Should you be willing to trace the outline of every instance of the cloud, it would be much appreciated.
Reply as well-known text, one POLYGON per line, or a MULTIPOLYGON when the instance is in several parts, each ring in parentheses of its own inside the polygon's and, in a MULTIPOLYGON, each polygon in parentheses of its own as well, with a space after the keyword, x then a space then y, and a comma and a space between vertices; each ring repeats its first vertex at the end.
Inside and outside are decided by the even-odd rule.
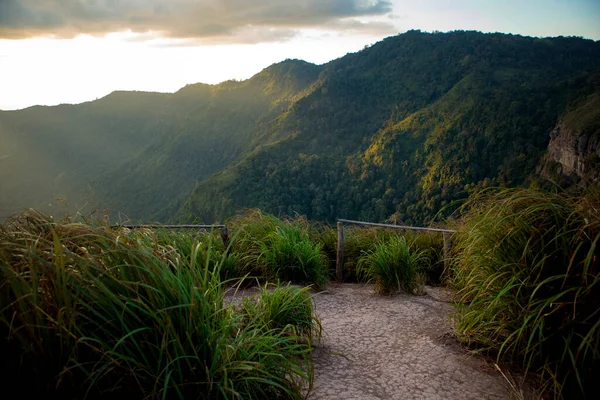
POLYGON ((224 45, 233 43, 238 44, 250 44, 272 42, 285 42, 290 40, 299 34, 298 30, 278 28, 264 28, 251 27, 238 30, 234 36, 216 36, 197 38, 178 38, 165 40, 157 35, 142 35, 142 37, 135 36, 129 41, 151 41, 153 47, 195 47, 209 45, 224 45))
POLYGON ((371 32, 391 29, 391 24, 380 22, 361 23, 354 18, 381 16, 392 12, 391 0, 43 0, 0 0, 0 38, 17 39, 41 36, 52 36, 62 38, 70 38, 81 34, 102 35, 112 32, 129 31, 146 34, 152 32, 161 36, 178 39, 188 39, 192 42, 198 41, 240 43, 285 40, 299 28, 317 28, 371 32))
POLYGON ((395 27, 389 23, 381 21, 362 21, 355 19, 339 19, 341 20, 336 20, 329 23, 324 26, 327 29, 334 30, 351 31, 357 33, 369 34, 378 36, 387 34, 398 33, 395 27))

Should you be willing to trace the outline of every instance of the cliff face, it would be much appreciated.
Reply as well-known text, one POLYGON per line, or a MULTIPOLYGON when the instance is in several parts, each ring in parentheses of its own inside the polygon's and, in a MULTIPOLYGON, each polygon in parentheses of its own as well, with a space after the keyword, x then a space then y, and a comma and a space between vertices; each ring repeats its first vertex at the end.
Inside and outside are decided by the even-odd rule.
POLYGON ((600 171, 598 167, 600 166, 600 136, 596 134, 583 133, 579 130, 570 128, 564 120, 559 122, 555 128, 550 132, 550 140, 546 154, 538 168, 538 173, 543 176, 549 178, 554 178, 557 174, 574 180, 578 180, 583 179, 596 182, 600 181, 600 171))
POLYGON ((588 81, 589 87, 595 89, 592 93, 571 106, 570 110, 564 114, 557 125, 550 133, 550 141, 545 155, 538 166, 537 171, 541 176, 554 180, 562 181, 566 179, 567 183, 585 183, 600 182, 600 73, 590 75, 588 81))

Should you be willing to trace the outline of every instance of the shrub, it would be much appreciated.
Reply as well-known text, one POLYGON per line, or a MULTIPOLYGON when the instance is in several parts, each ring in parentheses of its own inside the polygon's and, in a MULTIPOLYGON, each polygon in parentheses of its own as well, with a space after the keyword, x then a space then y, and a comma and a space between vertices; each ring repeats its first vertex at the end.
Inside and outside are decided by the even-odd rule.
POLYGON ((279 329, 286 330, 290 329, 293 335, 309 339, 315 336, 320 339, 321 331, 321 327, 320 322, 313 313, 313 304, 309 294, 309 287, 300 288, 300 287, 288 285, 288 286, 266 285, 261 288, 260 293, 250 298, 245 299, 243 306, 244 311, 248 317, 250 319, 259 321, 259 325, 263 325, 271 329, 279 329))
POLYGON ((250 276, 258 278, 263 281, 283 280, 301 284, 311 284, 317 287, 324 286, 328 282, 327 269, 327 259, 321 250, 322 245, 311 240, 312 229, 305 219, 283 220, 257 210, 251 210, 230 220, 229 225, 236 233, 237 240, 232 247, 232 252, 238 255, 238 259, 241 266, 240 271, 250 276))
POLYGON ((471 207, 466 221, 457 234, 453 283, 457 290, 457 300, 460 305, 455 316, 455 327, 460 338, 497 354, 499 359, 519 361, 528 371, 536 371, 552 382, 557 397, 576 398, 590 396, 596 384, 594 377, 600 373, 600 247, 600 223, 598 198, 590 195, 579 200, 562 195, 522 189, 513 189, 493 192, 485 192, 470 200, 467 206, 471 207))
MULTIPOLYGON (((344 225, 344 266, 343 277, 345 282, 356 282, 360 279, 357 276, 357 265, 359 260, 365 252, 372 251, 378 243, 386 241, 397 234, 397 230, 383 229, 348 225, 344 225)), ((316 232, 312 233, 313 241, 320 243, 323 247, 324 252, 328 258, 330 267, 329 275, 335 278, 335 272, 338 234, 335 228, 329 227, 327 228, 320 228, 316 232)))
POLYGON ((285 226, 285 222, 267 213, 262 213, 260 210, 252 209, 234 217, 227 222, 227 224, 231 231, 235 232, 236 239, 231 246, 231 252, 237 255, 239 264, 238 273, 239 277, 248 276, 262 280, 267 280, 274 277, 272 273, 270 274, 261 263, 259 259, 262 252, 262 244, 271 233, 275 231, 277 227, 285 226))
POLYGON ((288 329, 266 325, 257 317, 249 324, 247 315, 223 304, 223 292, 219 274, 224 259, 212 261, 211 246, 194 240, 185 255, 138 232, 117 231, 105 226, 55 222, 45 215, 30 213, 16 217, 0 228, 0 349, 4 357, 0 361, 4 390, 27 397, 94 398, 109 395, 138 398, 268 398, 279 397, 300 398, 301 382, 311 383, 310 344, 288 329))
POLYGON ((419 294, 423 293, 423 288, 424 278, 420 270, 425 258, 423 252, 411 250, 406 238, 402 236, 391 237, 390 241, 378 243, 373 251, 363 253, 363 257, 359 259, 357 271, 358 275, 361 279, 375 284, 375 291, 382 294, 391 294, 398 291, 403 291, 413 294, 419 294))
POLYGON ((425 277, 428 284, 433 285, 439 285, 445 282, 444 269, 444 239, 443 234, 435 232, 406 232, 404 235, 411 244, 411 248, 419 252, 423 253, 424 258, 421 270, 425 277))
POLYGON ((187 229, 181 230, 177 230, 162 228, 154 229, 136 229, 126 233, 130 237, 135 237, 139 244, 144 246, 151 247, 157 246, 182 258, 189 260, 192 255, 192 251, 194 251, 195 263, 213 271, 218 264, 221 280, 226 280, 241 277, 239 254, 231 252, 229 247, 226 247, 221 238, 220 231, 187 229))
POLYGON ((326 259, 328 267, 328 275, 330 279, 335 279, 335 271, 337 247, 337 233, 336 229, 327 224, 320 224, 316 223, 311 225, 308 233, 311 241, 320 245, 322 253, 323 253, 326 259))
POLYGON ((262 251, 259 258, 266 267, 268 271, 272 271, 278 279, 285 281, 289 281, 300 284, 312 284, 316 287, 320 287, 326 284, 328 280, 326 262, 326 258, 321 252, 321 246, 312 242, 306 233, 296 226, 285 226, 281 227, 277 227, 275 231, 268 235, 261 244, 262 251))
MULTIPOLYGON (((372 252, 378 244, 386 243, 399 235, 398 229, 380 228, 344 225, 344 269, 343 273, 344 281, 355 282, 359 281, 357 274, 357 265, 361 257, 366 253, 372 252)), ((424 259, 421 268, 423 275, 429 284, 438 285, 444 282, 443 237, 442 233, 404 231, 400 234, 406 237, 408 242, 412 243, 413 248, 424 253, 424 259)), ((315 242, 320 243, 329 261, 330 269, 329 273, 330 277, 335 277, 335 272, 337 245, 337 230, 328 226, 318 226, 310 231, 311 239, 315 242)))

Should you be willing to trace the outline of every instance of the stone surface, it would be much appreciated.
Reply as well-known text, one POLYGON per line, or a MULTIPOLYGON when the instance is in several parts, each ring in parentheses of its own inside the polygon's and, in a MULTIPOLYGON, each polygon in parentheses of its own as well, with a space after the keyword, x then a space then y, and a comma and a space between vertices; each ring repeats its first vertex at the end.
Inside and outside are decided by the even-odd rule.
MULTIPOLYGON (((316 311, 322 322, 323 335, 320 343, 316 343, 313 355, 315 374, 313 388, 307 392, 307 400, 364 400, 411 399, 452 400, 485 399, 494 400, 511 398, 507 382, 489 361, 471 354, 461 346, 453 336, 450 316, 452 309, 450 292, 443 288, 426 287, 427 296, 416 296, 401 294, 382 296, 374 293, 372 285, 330 283, 326 291, 312 294, 316 311)), ((226 290, 226 302, 237 304, 245 297, 258 293, 258 288, 247 288, 240 290, 230 289, 226 290)), ((530 389, 525 387, 523 398, 537 398, 530 389)))
POLYGON ((509 399, 509 394, 504 379, 489 363, 466 352, 451 336, 452 329, 450 318, 452 307, 443 288, 428 288, 427 296, 412 296, 401 294, 393 296, 382 296, 374 294, 371 285, 343 284, 331 284, 325 292, 313 296, 317 312, 323 324, 323 338, 314 351, 315 373, 314 386, 308 394, 310 400, 339 399, 509 399))
POLYGON ((551 176, 549 169, 553 167, 548 162, 553 162, 557 164, 558 168, 557 172, 566 176, 576 176, 579 178, 586 178, 594 181, 598 181, 600 177, 600 171, 596 171, 591 168, 589 164, 589 156, 594 153, 600 157, 600 144, 597 136, 590 137, 574 130, 569 128, 562 120, 550 133, 550 140, 547 151, 538 168, 537 172, 544 176, 551 176))

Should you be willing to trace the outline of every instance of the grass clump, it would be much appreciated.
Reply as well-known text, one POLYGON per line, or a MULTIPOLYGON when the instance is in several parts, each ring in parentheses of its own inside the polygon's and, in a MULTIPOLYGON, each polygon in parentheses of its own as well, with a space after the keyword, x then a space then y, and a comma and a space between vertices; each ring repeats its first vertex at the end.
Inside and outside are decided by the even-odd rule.
POLYGON ((387 242, 380 242, 372 251, 364 253, 363 257, 359 259, 357 270, 358 276, 368 282, 374 283, 374 288, 377 293, 384 294, 392 294, 399 291, 414 294, 423 294, 424 277, 421 271, 422 264, 425 260, 424 252, 412 249, 404 236, 391 237, 387 242))
POLYGON ((327 259, 323 253, 321 243, 312 241, 310 236, 311 228, 306 219, 283 220, 257 210, 251 210, 232 219, 229 224, 238 233, 238 240, 232 249, 238 256, 242 271, 249 276, 256 277, 264 281, 271 281, 278 280, 320 287, 326 284, 328 280, 327 271, 327 259))
POLYGON ((455 317, 455 327, 460 339, 497 354, 500 360, 519 362, 526 370, 539 373, 552 385, 556 397, 575 398, 591 398, 600 369, 600 251, 598 244, 600 237, 599 197, 588 194, 584 199, 524 189, 514 189, 494 192, 485 192, 469 202, 471 210, 456 236, 453 284, 457 290, 458 307, 455 317))
MULTIPOLYGON (((400 235, 405 237, 413 249, 423 253, 424 257, 421 264, 421 271, 428 284, 439 285, 445 280, 444 269, 443 248, 444 244, 443 235, 439 233, 429 232, 400 231, 396 229, 388 228, 356 226, 348 224, 344 226, 344 282, 358 282, 363 278, 357 275, 357 268, 359 260, 367 253, 373 252, 377 246, 395 239, 400 235)), ((310 234, 313 241, 321 244, 324 252, 328 258, 331 269, 329 273, 330 277, 335 277, 335 270, 338 234, 336 229, 326 225, 324 226, 316 226, 311 229, 310 234)))
POLYGON ((239 254, 232 252, 229 247, 224 244, 219 230, 200 231, 187 229, 183 230, 176 230, 159 228, 157 229, 137 229, 127 233, 128 235, 136 237, 141 241, 140 243, 146 246, 159 246, 167 250, 179 254, 179 256, 185 259, 190 259, 194 250, 195 263, 207 268, 212 272, 218 264, 221 281, 237 278, 242 276, 239 271, 239 254))
POLYGON ((272 271, 279 280, 288 281, 300 284, 311 284, 318 288, 323 286, 328 282, 326 259, 321 250, 321 246, 312 242, 306 233, 296 226, 289 226, 277 227, 275 231, 270 233, 260 245, 262 250, 259 259, 265 266, 268 271, 272 271))
MULTIPOLYGON (((357 265, 359 260, 365 252, 371 252, 380 242, 386 242, 391 238, 397 235, 397 231, 388 229, 366 227, 349 225, 344 225, 344 271, 343 276, 345 282, 357 282, 361 279, 357 275, 357 265)), ((335 277, 335 268, 338 236, 336 228, 328 227, 320 227, 317 229, 312 229, 311 234, 314 241, 321 244, 322 248, 328 259, 331 268, 329 272, 330 277, 335 277)))
POLYGON ((191 241, 189 250, 183 253, 145 233, 116 230, 100 224, 92 225, 55 221, 43 214, 27 213, 14 218, 0 228, 0 350, 3 355, 0 365, 5 390, 26 397, 81 398, 120 397, 145 398, 301 398, 301 385, 312 382, 311 348, 302 330, 285 329, 266 322, 270 317, 255 315, 250 319, 246 313, 224 304, 220 271, 225 259, 212 260, 211 242, 191 241))
POLYGON ((423 254, 421 266, 421 271, 426 279, 427 284, 432 285, 439 285, 443 284, 447 278, 444 269, 444 238, 442 234, 437 232, 421 232, 407 231, 404 235, 410 244, 412 249, 423 254))
POLYGON ((270 284, 262 287, 259 294, 245 300, 243 304, 243 309, 249 319, 255 319, 259 321, 259 325, 263 325, 271 329, 281 329, 285 331, 289 331, 295 336, 304 338, 308 340, 314 337, 320 338, 321 332, 321 324, 314 314, 313 309, 313 303, 309 293, 310 287, 303 288, 289 285, 285 286, 281 286, 270 284))
MULTIPOLYGON (((266 280, 269 271, 266 271, 259 259, 262 252, 261 244, 265 241, 267 237, 279 227, 283 227, 287 222, 274 216, 256 209, 251 209, 230 219, 227 224, 231 231, 236 232, 236 239, 232 245, 231 251, 239 256, 239 276, 246 276, 266 280)), ((270 274, 272 278, 274 274, 270 274)))

